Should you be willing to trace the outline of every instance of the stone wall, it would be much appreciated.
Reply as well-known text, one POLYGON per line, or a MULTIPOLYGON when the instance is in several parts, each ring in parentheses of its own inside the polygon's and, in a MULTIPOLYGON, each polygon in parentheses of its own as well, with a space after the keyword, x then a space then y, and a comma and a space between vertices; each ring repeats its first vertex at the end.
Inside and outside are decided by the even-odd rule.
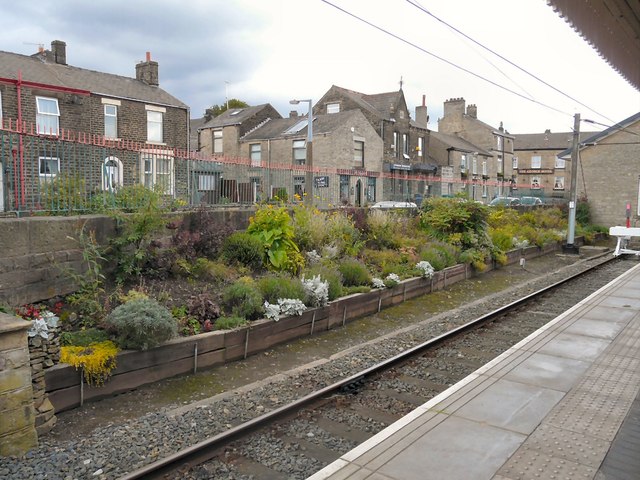
POLYGON ((45 370, 59 363, 60 355, 60 345, 59 328, 49 328, 47 339, 37 335, 28 338, 31 372, 33 399, 33 406, 35 410, 35 426, 38 436, 42 436, 52 430, 55 425, 57 420, 54 408, 46 395, 45 370))
POLYGON ((33 395, 29 354, 27 343, 27 331, 31 324, 19 318, 0 312, 0 419, 0 456, 19 455, 37 446, 38 439, 35 427, 35 413, 33 403, 33 395))

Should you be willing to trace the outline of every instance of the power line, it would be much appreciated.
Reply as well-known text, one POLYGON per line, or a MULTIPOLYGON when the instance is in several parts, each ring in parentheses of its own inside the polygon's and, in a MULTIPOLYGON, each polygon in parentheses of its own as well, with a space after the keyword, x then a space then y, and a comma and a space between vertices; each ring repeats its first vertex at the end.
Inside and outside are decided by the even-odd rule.
POLYGON ((592 112, 612 122, 615 121, 598 112, 576 99, 540 78, 534 74, 516 64, 488 47, 477 41, 455 27, 446 22, 429 11, 420 5, 414 0, 404 0, 424 13, 425 13, 467 39, 484 49, 528 75, 560 94, 586 108, 592 112))

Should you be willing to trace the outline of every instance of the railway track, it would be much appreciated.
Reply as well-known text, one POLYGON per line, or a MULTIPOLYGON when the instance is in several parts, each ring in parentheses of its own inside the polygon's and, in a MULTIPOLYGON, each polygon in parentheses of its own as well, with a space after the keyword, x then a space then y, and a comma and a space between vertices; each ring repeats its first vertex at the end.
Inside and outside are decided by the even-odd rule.
MULTIPOLYGON (((225 479, 241 480, 250 479, 270 480, 306 478, 439 393, 445 390, 631 267, 635 262, 610 259, 596 261, 587 269, 520 298, 395 355, 339 381, 313 391, 292 402, 280 406, 187 448, 125 475, 122 479, 154 478, 225 479)), ((216 408, 212 407, 208 414, 216 415, 216 408)))

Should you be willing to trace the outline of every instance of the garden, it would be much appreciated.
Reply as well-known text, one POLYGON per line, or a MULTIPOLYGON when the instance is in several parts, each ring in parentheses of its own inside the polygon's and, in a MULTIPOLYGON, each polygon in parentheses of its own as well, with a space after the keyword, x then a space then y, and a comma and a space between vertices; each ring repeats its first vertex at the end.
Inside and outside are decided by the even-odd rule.
MULTIPOLYGON (((61 361, 82 369, 87 384, 100 386, 115 368, 117 354, 122 349, 147 350, 178 336, 190 336, 209 331, 233 329, 266 317, 276 322, 283 316, 299 315, 309 308, 325 306, 333 300, 350 294, 390 288, 410 277, 431 277, 435 272, 462 262, 482 271, 490 261, 503 265, 508 250, 534 245, 541 247, 566 237, 567 214, 558 208, 525 209, 494 208, 460 197, 427 199, 417 211, 392 211, 343 208, 332 211, 320 211, 303 204, 267 203, 258 205, 246 231, 236 232, 214 220, 211 212, 203 208, 175 220, 157 192, 146 191, 143 208, 116 214, 117 234, 108 245, 98 245, 93 232, 80 230, 76 239, 83 255, 84 273, 68 271, 78 288, 72 295, 18 308, 17 315, 34 322, 28 335, 46 338, 50 328, 60 328, 61 361)), ((579 213, 578 233, 588 235, 600 229, 588 227, 588 208, 585 203, 579 213)))

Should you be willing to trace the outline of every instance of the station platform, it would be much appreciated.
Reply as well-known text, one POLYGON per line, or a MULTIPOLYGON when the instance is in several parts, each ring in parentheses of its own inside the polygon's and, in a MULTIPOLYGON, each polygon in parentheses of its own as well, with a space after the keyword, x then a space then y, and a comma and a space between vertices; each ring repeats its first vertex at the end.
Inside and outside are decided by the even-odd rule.
POLYGON ((457 480, 640 479, 640 263, 487 364, 312 476, 307 480, 457 480))

